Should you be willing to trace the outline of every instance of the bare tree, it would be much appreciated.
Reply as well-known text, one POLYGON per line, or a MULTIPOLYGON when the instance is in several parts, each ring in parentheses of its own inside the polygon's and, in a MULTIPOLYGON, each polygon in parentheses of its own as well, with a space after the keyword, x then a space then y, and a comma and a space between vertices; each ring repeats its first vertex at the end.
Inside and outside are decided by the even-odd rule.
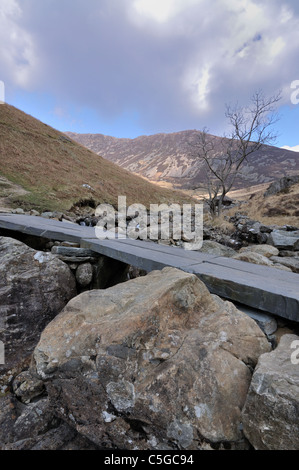
POLYGON ((208 202, 212 215, 220 215, 223 205, 224 198, 232 188, 237 178, 240 174, 242 167, 248 156, 253 154, 259 150, 263 145, 273 145, 277 138, 277 134, 273 132, 272 126, 278 121, 278 116, 276 112, 277 104, 281 98, 281 93, 266 98, 260 90, 252 96, 250 105, 245 107, 226 105, 226 111, 225 115, 231 129, 230 135, 221 140, 221 146, 219 149, 219 140, 209 134, 206 128, 198 135, 198 139, 194 142, 192 142, 192 146, 195 150, 194 154, 204 162, 206 180, 204 187, 208 194, 207 202, 208 202))

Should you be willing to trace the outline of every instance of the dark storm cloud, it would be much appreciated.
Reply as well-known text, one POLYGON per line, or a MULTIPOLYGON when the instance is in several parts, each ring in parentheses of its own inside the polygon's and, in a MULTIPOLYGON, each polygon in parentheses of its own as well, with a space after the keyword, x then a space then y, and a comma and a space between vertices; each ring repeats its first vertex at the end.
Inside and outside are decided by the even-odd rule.
POLYGON ((62 106, 69 103, 96 109, 102 116, 115 117, 127 110, 139 112, 141 126, 151 132, 178 130, 207 125, 217 133, 223 125, 224 103, 235 101, 246 101, 256 89, 263 89, 267 95, 284 88, 287 101, 291 81, 299 78, 298 56, 299 36, 299 7, 296 1, 260 0, 159 0, 22 0, 0 0, 1 41, 0 66, 3 78, 24 89, 53 93, 62 106))

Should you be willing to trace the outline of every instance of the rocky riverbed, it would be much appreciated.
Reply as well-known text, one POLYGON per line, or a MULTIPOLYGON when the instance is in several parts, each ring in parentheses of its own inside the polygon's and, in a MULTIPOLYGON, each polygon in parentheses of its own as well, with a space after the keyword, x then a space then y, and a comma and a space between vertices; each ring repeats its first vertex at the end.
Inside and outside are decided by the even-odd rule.
MULTIPOLYGON (((299 450, 299 420, 298 410, 299 390, 299 340, 297 324, 283 322, 279 319, 254 317, 253 313, 209 293, 206 287, 196 276, 171 268, 146 274, 124 265, 109 271, 109 262, 68 243, 51 241, 38 251, 13 238, 0 237, 1 340, 5 346, 5 364, 0 365, 0 449, 5 450, 111 449, 146 450, 265 449, 299 450)), ((235 249, 207 239, 203 249, 227 250, 225 256, 234 255, 235 249)), ((276 247, 268 244, 254 245, 267 260, 273 258, 276 247)))

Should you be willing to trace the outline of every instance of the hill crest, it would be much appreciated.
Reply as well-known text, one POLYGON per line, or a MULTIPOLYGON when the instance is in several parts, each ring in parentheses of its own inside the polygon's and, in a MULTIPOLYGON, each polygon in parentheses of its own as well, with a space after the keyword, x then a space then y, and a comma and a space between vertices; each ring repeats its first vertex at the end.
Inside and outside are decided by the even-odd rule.
MULTIPOLYGON (((201 131, 193 130, 188 130, 168 134, 163 133, 147 136, 141 136, 134 139, 112 137, 101 134, 80 134, 68 132, 66 134, 76 141, 90 149, 94 152, 124 168, 151 181, 160 183, 165 182, 171 184, 174 188, 185 189, 192 189, 204 181, 204 164, 194 154, 194 149, 189 144, 198 137, 201 131)), ((242 175, 237 181, 234 189, 272 182, 283 176, 297 174, 299 170, 299 153, 277 147, 264 145, 258 152, 249 156, 243 167, 242 175)), ((224 138, 211 135, 219 149, 222 147, 224 138)))
POLYGON ((71 138, 12 106, 3 103, 0 107, 0 177, 4 178, 0 184, 0 194, 13 205, 48 210, 69 210, 76 202, 92 199, 95 204, 104 203, 116 205, 118 200, 118 196, 126 196, 128 204, 139 203, 147 206, 152 203, 190 202, 190 198, 180 193, 158 187, 120 167, 112 162, 97 155, 71 138), (18 195, 10 196, 8 181, 23 189, 18 195))

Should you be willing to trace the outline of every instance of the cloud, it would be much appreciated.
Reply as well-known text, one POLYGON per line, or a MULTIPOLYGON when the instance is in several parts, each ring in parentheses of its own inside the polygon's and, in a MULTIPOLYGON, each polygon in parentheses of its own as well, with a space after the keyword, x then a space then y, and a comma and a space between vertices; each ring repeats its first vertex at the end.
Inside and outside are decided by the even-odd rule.
POLYGON ((34 45, 30 33, 25 30, 21 25, 22 17, 22 10, 17 0, 0 0, 0 42, 1 46, 0 53, 0 61, 1 79, 5 81, 12 81, 18 86, 25 88, 29 85, 31 78, 36 66, 36 58, 34 45))
POLYGON ((216 133, 222 132, 224 125, 224 104, 230 102, 247 103, 253 92, 260 88, 269 95, 280 89, 285 90, 284 105, 290 101, 290 83, 299 78, 298 61, 299 33, 299 7, 297 1, 285 0, 282 6, 280 0, 154 0, 63 0, 0 0, 0 77, 12 87, 50 93, 56 97, 59 109, 70 105, 89 107, 108 119, 117 118, 125 113, 138 113, 139 125, 149 133, 207 127, 216 133))
POLYGON ((285 146, 281 147, 281 148, 292 151, 297 152, 299 152, 299 145, 297 145, 292 147, 288 146, 285 146))
POLYGON ((137 14, 135 18, 140 21, 148 19, 153 20, 159 23, 165 23, 171 20, 175 17, 181 14, 185 9, 190 7, 194 5, 199 5, 200 1, 201 0, 139 0, 134 0, 132 6, 132 11, 137 14))

